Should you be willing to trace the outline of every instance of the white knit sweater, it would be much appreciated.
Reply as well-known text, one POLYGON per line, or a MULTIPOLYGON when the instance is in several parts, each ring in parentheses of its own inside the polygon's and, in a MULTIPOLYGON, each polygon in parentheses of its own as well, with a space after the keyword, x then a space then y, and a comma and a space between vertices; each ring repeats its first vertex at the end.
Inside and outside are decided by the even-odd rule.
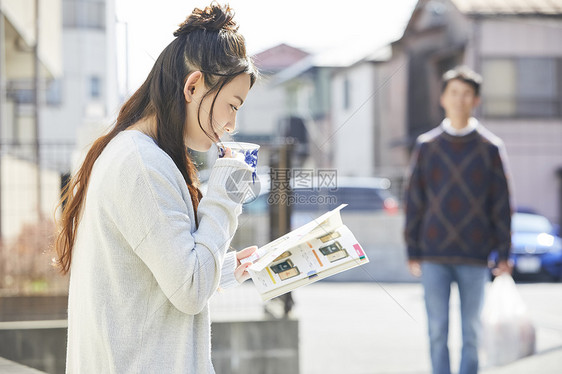
POLYGON ((225 189, 225 181, 234 170, 248 168, 243 162, 233 159, 219 159, 214 165, 208 183, 208 189, 198 208, 199 228, 195 227, 193 206, 185 181, 170 157, 147 136, 135 130, 127 130, 116 136, 101 154, 93 168, 72 257, 68 313, 67 373, 188 373, 193 374, 214 373, 210 356, 210 323, 208 301, 220 285, 226 287, 237 283, 234 277, 236 261, 234 252, 226 252, 236 228, 241 205, 229 199, 225 189))

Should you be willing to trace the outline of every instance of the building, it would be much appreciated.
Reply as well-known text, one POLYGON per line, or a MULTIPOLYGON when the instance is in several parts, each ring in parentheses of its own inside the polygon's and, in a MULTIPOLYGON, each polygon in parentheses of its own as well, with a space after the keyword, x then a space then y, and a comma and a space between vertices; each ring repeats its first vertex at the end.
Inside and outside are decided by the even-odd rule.
POLYGON ((489 129, 503 139, 507 149, 516 205, 533 209, 556 222, 561 219, 562 189, 561 180, 557 180, 557 172, 562 166, 562 43, 562 1, 539 0, 531 2, 520 0, 507 1, 449 0, 419 0, 401 39, 392 44, 392 57, 388 63, 401 68, 387 87, 386 95, 404 110, 405 116, 395 116, 393 111, 382 112, 384 126, 404 128, 405 138, 395 140, 396 144, 412 145, 418 135, 439 124, 443 116, 439 103, 441 74, 458 64, 466 64, 483 75, 482 104, 476 114, 489 129), (406 95, 399 97, 392 95, 405 83, 406 95))
POLYGON ((286 113, 286 106, 284 88, 276 84, 273 79, 276 74, 303 59, 310 54, 297 48, 285 44, 281 44, 256 54, 252 58, 260 73, 260 78, 252 89, 249 94, 251 98, 244 105, 239 114, 237 127, 239 132, 246 134, 250 134, 270 136, 277 133, 278 129, 279 121, 286 113))
POLYGON ((116 117, 120 106, 117 75, 115 0, 64 0, 62 9, 63 44, 63 74, 57 79, 50 82, 46 97, 46 105, 42 109, 41 140, 47 144, 58 143, 64 150, 50 152, 44 151, 44 162, 64 174, 68 173, 77 166, 84 149, 108 127, 116 117))
POLYGON ((4 24, 2 36, 3 56, 0 62, 1 87, 6 87, 0 103, 2 156, 0 226, 2 236, 7 239, 18 234, 23 224, 51 217, 60 197, 61 185, 79 161, 79 157, 94 138, 107 128, 115 117, 119 106, 117 79, 114 0, 39 0, 39 23, 35 18, 35 0, 0 0, 4 24), (39 30, 38 76, 34 67, 36 26, 39 30))
POLYGON ((404 147, 397 146, 396 140, 403 138, 405 134, 403 126, 388 126, 384 119, 391 116, 397 120, 403 119, 403 111, 400 105, 400 100, 395 100, 405 95, 404 82, 400 82, 395 74, 400 68, 391 63, 391 46, 383 46, 370 53, 355 63, 335 70, 332 75, 331 84, 332 99, 331 116, 334 124, 333 141, 334 165, 340 175, 361 177, 370 176, 382 176, 391 178, 396 182, 402 180, 404 167, 407 163, 408 156, 404 147))
MULTIPOLYGON (((366 47, 355 43, 339 47, 309 56, 279 72, 275 77, 276 84, 283 87, 286 98, 286 116, 291 118, 298 119, 304 126, 308 139, 309 158, 306 163, 307 167, 322 168, 338 168, 338 174, 341 170, 344 175, 350 175, 345 168, 340 170, 341 163, 336 163, 338 149, 333 148, 341 145, 342 128, 350 128, 345 121, 338 121, 334 115, 341 103, 340 100, 349 99, 350 95, 339 97, 339 87, 333 87, 334 73, 343 68, 354 66, 364 58, 366 47)), ((347 151, 349 157, 353 156, 350 147, 356 151, 360 147, 352 143, 339 150, 347 151)), ((371 86, 368 76, 361 76, 361 86, 371 86)), ((349 84, 345 90, 349 94, 354 90, 359 90, 358 86, 352 88, 349 84)), ((365 134, 355 133, 359 136, 355 139, 360 141, 365 138, 365 134)), ((351 102, 347 102, 347 106, 352 109, 351 102)))
POLYGON ((419 0, 401 37, 386 48, 370 48, 366 45, 351 53, 348 46, 338 49, 335 54, 329 52, 309 56, 277 73, 273 79, 285 89, 286 115, 302 118, 310 138, 311 165, 337 168, 339 176, 386 176, 393 179, 395 192, 400 194, 409 161, 409 153, 418 135, 438 125, 444 114, 440 106, 441 74, 456 65, 465 64, 483 74, 482 103, 476 114, 489 129, 504 140, 508 154, 515 206, 533 209, 558 223, 562 216, 562 100, 562 12, 562 0, 539 0, 535 1, 419 0))
MULTIPOLYGON (((248 98, 239 112, 237 119, 235 140, 256 143, 261 145, 259 153, 258 169, 259 173, 268 173, 272 155, 276 153, 272 148, 280 146, 281 139, 279 135, 283 133, 283 127, 288 127, 287 122, 291 122, 289 114, 285 87, 279 84, 276 79, 277 74, 302 60, 307 58, 308 53, 300 49, 285 44, 281 44, 256 54, 252 58, 260 73, 259 78, 249 93, 248 98)), ((216 155, 211 153, 207 156, 211 159, 216 155)), ((300 143, 297 147, 304 146, 300 143)))
POLYGON ((40 95, 49 81, 59 78, 62 74, 61 45, 61 0, 42 0, 38 2, 39 10, 35 8, 36 0, 3 0, 0 4, 0 9, 2 13, 2 48, 0 77, 2 81, 2 129, 1 136, 3 141, 29 142, 35 139, 35 82, 37 82, 40 95), (38 49, 37 54, 37 72, 35 66, 35 48, 36 44, 38 49))
POLYGON ((0 5, 0 167, 0 239, 4 240, 16 236, 24 224, 36 222, 43 216, 52 216, 52 209, 59 197, 60 185, 60 174, 42 165, 37 126, 38 103, 42 105, 44 89, 48 82, 58 79, 62 73, 61 43, 62 23, 61 0, 1 0, 0 5), (40 93, 36 102, 36 92, 40 93))

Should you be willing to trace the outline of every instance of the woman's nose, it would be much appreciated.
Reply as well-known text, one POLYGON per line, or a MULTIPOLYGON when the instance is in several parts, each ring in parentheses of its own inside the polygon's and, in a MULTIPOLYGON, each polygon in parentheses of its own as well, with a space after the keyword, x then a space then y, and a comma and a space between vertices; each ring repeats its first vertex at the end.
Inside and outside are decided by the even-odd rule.
POLYGON ((235 129, 235 120, 227 122, 225 126, 224 125, 224 130, 229 133, 234 131, 235 129))

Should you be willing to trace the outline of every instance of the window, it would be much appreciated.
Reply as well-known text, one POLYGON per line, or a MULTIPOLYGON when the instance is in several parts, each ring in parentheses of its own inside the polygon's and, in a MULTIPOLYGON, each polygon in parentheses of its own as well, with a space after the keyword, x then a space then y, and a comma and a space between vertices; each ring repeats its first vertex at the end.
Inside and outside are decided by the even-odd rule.
POLYGON ((482 72, 484 80, 482 87, 482 101, 483 115, 491 117, 526 118, 558 118, 562 116, 562 59, 550 58, 505 58, 501 59, 484 59, 482 72))
POLYGON ((91 78, 90 76, 90 97, 93 98, 99 98, 101 95, 101 82, 100 78, 96 76, 92 76, 91 78))
POLYGON ((350 82, 348 78, 346 77, 343 82, 343 96, 344 94, 343 101, 343 109, 349 109, 350 105, 350 82))
POLYGON ((7 88, 6 93, 7 97, 13 101, 18 104, 35 104, 35 98, 34 81, 31 79, 16 79, 14 80, 9 80, 7 83, 7 88))
POLYGON ((63 0, 63 26, 67 28, 82 28, 105 29, 105 0, 63 0))
POLYGON ((62 101, 62 79, 55 79, 47 83, 46 97, 46 101, 48 105, 53 106, 60 105, 62 101))

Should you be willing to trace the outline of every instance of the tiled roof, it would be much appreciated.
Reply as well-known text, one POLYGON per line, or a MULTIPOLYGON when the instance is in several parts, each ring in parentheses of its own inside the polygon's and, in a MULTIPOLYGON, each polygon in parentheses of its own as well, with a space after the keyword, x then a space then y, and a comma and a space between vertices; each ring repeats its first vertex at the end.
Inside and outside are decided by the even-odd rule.
POLYGON ((562 0, 451 0, 462 13, 471 14, 526 14, 530 15, 534 14, 547 15, 562 15, 562 0))
POLYGON ((300 49, 284 44, 280 44, 252 56, 256 65, 257 65, 260 70, 267 72, 276 72, 284 69, 296 63, 309 55, 308 53, 300 49))
POLYGON ((337 46, 327 50, 310 55, 278 73, 276 79, 276 83, 282 83, 291 80, 316 67, 323 68, 345 68, 363 60, 368 61, 381 61, 389 58, 388 51, 377 44, 370 44, 360 40, 350 40, 348 44, 344 46, 337 46))

